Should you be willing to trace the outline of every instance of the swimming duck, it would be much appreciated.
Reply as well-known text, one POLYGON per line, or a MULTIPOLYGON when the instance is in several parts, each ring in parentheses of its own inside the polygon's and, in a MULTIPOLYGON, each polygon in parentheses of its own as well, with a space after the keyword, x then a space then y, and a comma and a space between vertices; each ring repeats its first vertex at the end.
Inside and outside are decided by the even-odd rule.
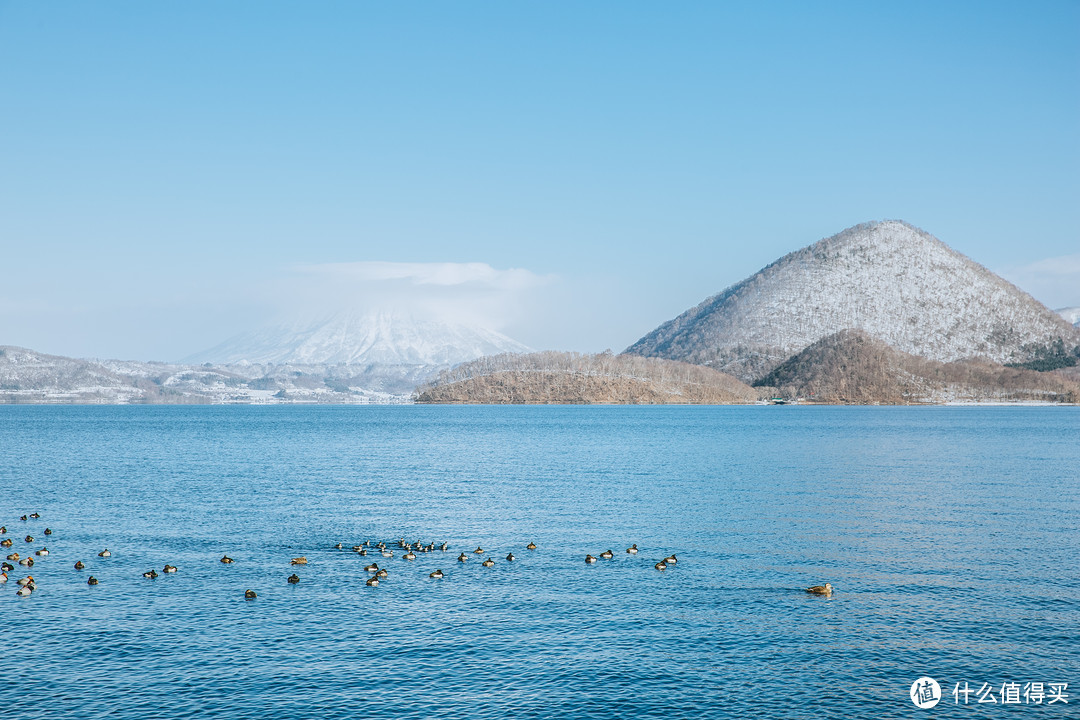
POLYGON ((529 550, 533 550, 537 549, 537 546, 532 542, 531 542, 525 547, 529 550))
POLYGON ((158 577, 158 573, 153 569, 143 573, 141 577, 152 579, 158 577))
POLYGON ((654 565, 655 569, 660 570, 662 571, 666 569, 667 565, 663 561, 659 561, 661 562, 658 562, 654 565))
POLYGON ((416 559, 416 555, 411 551, 409 551, 402 556, 404 560, 408 560, 409 561, 414 560, 416 559))
POLYGON ((306 565, 308 561, 305 556, 294 558, 291 561, 291 565, 306 565))
POLYGON ((21 521, 27 521, 27 517, 26 515, 22 515, 19 519, 21 521))
POLYGON ((48 536, 52 534, 53 534, 53 532, 50 528, 46 528, 44 531, 44 535, 48 536))
POLYGON ((475 554, 483 554, 484 550, 480 547, 479 546, 472 552, 475 554))
POLYGON ((10 561, 18 561, 21 557, 19 553, 15 552, 8 555, 6 559, 10 561))
POLYGON ((31 595, 32 589, 28 586, 23 586, 18 590, 16 594, 21 597, 25 597, 31 595))
POLYGON ((163 573, 173 573, 177 572, 177 568, 169 564, 166 564, 163 569, 163 573))
POLYGON ((220 562, 226 564, 230 564, 234 562, 234 560, 226 555, 221 558, 220 562))
POLYGON ((7 530, 6 526, 0 526, 0 534, 6 534, 7 530))
POLYGON ((48 547, 44 547, 39 550, 35 552, 35 555, 40 556, 45 556, 49 555, 49 550, 46 548, 48 547))
POLYGON ((27 567, 31 567, 34 565, 34 561, 32 557, 27 557, 19 560, 19 564, 27 567))
POLYGON ((13 543, 13 542, 10 538, 6 538, 2 541, 0 541, 0 546, 7 547, 11 547, 13 543))
POLYGON ((495 563, 491 558, 487 558, 482 562, 482 566, 486 567, 490 567, 494 565, 495 563))
POLYGON ((290 584, 299 584, 300 580, 299 576, 294 573, 287 578, 287 582, 290 584))
POLYGON ((112 553, 107 549, 105 549, 97 554, 100 557, 110 557, 112 553))
POLYGON ((14 566, 7 562, 3 562, 0 566, 0 571, 6 572, 14 570, 14 566))
POLYGON ((33 577, 28 575, 27 577, 21 578, 16 581, 19 586, 24 586, 32 584, 34 583, 33 577))
POLYGON ((367 580, 366 583, 367 586, 376 587, 379 585, 379 579, 376 577, 372 577, 367 580))
POLYGON ((388 558, 393 557, 394 553, 390 550, 385 549, 381 551, 381 555, 386 558, 388 558))
POLYGON ((365 548, 361 548, 358 550, 358 554, 362 556, 367 556, 368 552, 365 548))
POLYGON ((82 561, 77 561, 74 565, 74 569, 80 570, 84 569, 85 565, 82 561))
POLYGON ((381 578, 385 578, 388 576, 388 572, 385 568, 381 568, 375 573, 377 577, 381 578))
POLYGON ((632 546, 626 549, 626 553, 631 554, 636 554, 638 553, 638 549, 635 543, 632 546))
POLYGON ((365 571, 373 573, 377 572, 379 569, 376 563, 372 563, 364 568, 365 571))
POLYGON ((674 553, 663 561, 668 565, 673 565, 677 563, 677 559, 675 554, 674 553))
POLYGON ((6 571, 2 572, 0 572, 0 584, 5 583, 8 581, 8 577, 6 571))
POLYGON ((36 519, 40 518, 40 514, 36 512, 29 515, 31 516, 28 516, 32 519, 36 519))
POLYGON ((342 549, 343 547, 342 543, 338 542, 335 546, 334 545, 335 549, 342 549))
POLYGON ((89 585, 97 585, 98 581, 96 577, 92 576, 90 576, 87 581, 88 586, 89 585))
POLYGON ((604 559, 612 559, 613 557, 613 553, 610 549, 600 554, 600 557, 604 559))
POLYGON ((585 562, 588 564, 592 564, 598 561, 597 560, 594 556, 590 555, 592 554, 587 554, 585 558, 585 562))
POLYGON ((512 562, 516 560, 516 559, 512 552, 506 556, 506 560, 510 562, 512 562))
POLYGON ((252 600, 257 598, 257 595, 255 591, 248 589, 250 590, 246 590, 244 596, 246 600, 252 600))
POLYGON ((444 577, 444 573, 438 569, 428 575, 430 578, 441 579, 444 577))
POLYGON ((467 557, 464 553, 462 553, 458 556, 457 560, 462 563, 466 562, 468 558, 467 557))
POLYGON ((443 542, 438 548, 442 551, 447 551, 448 549, 448 544, 447 542, 443 542))
POLYGON ((25 538, 25 542, 28 543, 32 543, 34 540, 33 536, 29 535, 28 534, 25 538))
POLYGON ((806 589, 806 592, 809 593, 818 595, 831 596, 832 592, 832 588, 831 583, 827 583, 822 586, 813 586, 806 589))

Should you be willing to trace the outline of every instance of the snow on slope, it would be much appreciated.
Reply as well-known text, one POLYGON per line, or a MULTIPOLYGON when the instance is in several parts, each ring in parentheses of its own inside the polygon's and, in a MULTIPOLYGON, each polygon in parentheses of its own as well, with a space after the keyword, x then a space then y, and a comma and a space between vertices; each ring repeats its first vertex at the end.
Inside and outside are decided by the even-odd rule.
POLYGON ((825 336, 847 329, 860 329, 902 351, 942 362, 980 356, 995 362, 1025 361, 1031 358, 1030 343, 1042 344, 1060 336, 1071 348, 1080 341, 1077 330, 1021 290, 922 231, 900 221, 885 221, 856 226, 788 255, 654 330, 629 348, 626 352, 706 364, 750 382, 763 376, 787 358, 825 336))
POLYGON ((1074 325, 1074 327, 1080 327, 1080 307, 1069 307, 1065 308, 1061 308, 1055 311, 1068 322, 1074 325))
POLYGON ((239 335, 213 348, 186 358, 186 363, 344 364, 451 365, 484 356, 508 352, 529 352, 528 347, 494 331, 474 326, 441 322, 389 311, 340 312, 329 318, 313 322, 295 321, 266 327, 239 335))

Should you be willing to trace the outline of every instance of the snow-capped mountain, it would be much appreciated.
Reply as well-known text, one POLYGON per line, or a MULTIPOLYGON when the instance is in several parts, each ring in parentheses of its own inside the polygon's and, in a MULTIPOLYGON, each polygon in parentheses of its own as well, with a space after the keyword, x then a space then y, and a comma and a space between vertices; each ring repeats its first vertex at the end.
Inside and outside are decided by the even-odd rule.
POLYGON ((510 352, 529 352, 528 347, 497 332, 475 326, 438 321, 390 311, 346 312, 315 321, 292 321, 269 326, 241 334, 215 347, 184 359, 186 363, 339 364, 373 364, 446 366, 488 355, 510 352))
POLYGON ((1013 285, 923 231, 897 220, 858 225, 786 256, 662 325, 626 350, 630 353, 705 364, 749 382, 759 379, 786 359, 822 338, 845 329, 859 329, 901 351, 942 363, 975 356, 999 363, 1029 361, 1059 338, 1069 350, 1080 344, 1080 332, 1062 318, 1013 285))
POLYGON ((1074 327, 1080 327, 1080 307, 1068 307, 1066 308, 1061 308, 1054 311, 1056 312, 1068 322, 1074 325, 1074 327))

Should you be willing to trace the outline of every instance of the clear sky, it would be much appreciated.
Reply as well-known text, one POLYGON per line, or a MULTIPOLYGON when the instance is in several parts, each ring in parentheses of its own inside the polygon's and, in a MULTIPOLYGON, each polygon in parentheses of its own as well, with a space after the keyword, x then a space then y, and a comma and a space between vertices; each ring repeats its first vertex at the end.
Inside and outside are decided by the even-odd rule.
POLYGON ((504 332, 534 347, 588 351, 624 348, 654 327, 786 253, 862 221, 903 218, 1013 281, 1051 307, 1080 304, 1080 1, 1016 2, 409 2, 15 2, 0 0, 0 342, 63 355, 171 360, 202 350, 291 306, 304 304, 323 278, 354 277, 365 300, 379 295, 381 284, 445 288, 448 307, 461 291, 504 332))

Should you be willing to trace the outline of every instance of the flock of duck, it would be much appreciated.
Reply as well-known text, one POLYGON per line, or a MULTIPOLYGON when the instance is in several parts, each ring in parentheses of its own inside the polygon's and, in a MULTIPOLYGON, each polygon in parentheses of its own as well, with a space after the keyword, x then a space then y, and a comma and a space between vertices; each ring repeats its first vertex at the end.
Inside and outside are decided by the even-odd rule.
MULTIPOLYGON (((395 551, 391 548, 396 545, 400 559, 407 562, 416 560, 418 553, 445 552, 449 550, 448 543, 407 542, 403 537, 394 543, 367 540, 350 548, 360 556, 377 555, 384 559, 395 558, 395 551)), ((23 556, 18 552, 12 552, 0 566, 0 584, 8 582, 8 572, 14 571, 13 561, 29 570, 34 564, 34 557, 42 558, 49 555, 48 547, 42 547, 30 555, 23 556)), ((366 581, 366 586, 377 587, 381 579, 388 578, 389 572, 385 567, 380 567, 377 562, 372 562, 363 568, 370 576, 366 581)), ((29 597, 37 589, 33 576, 29 574, 17 580, 18 589, 17 596, 29 597)), ((609 561, 614 559, 614 552, 609 549, 596 556, 585 554, 584 563, 594 565, 600 560, 609 561)), ((497 562, 479 545, 471 554, 478 557, 484 557, 480 564, 484 567, 493 567, 497 562)), ((679 562, 674 553, 653 564, 656 570, 663 571, 679 562)), ((808 594, 831 596, 833 588, 829 582, 824 585, 805 588, 808 594)), ((294 566, 308 565, 307 557, 302 556, 291 559, 290 564, 294 566)), ((447 575, 439 568, 428 574, 431 579, 442 579, 447 575)), ((18 518, 22 522, 39 519, 41 514, 35 512, 18 518)), ((143 578, 153 579, 160 575, 154 568, 142 573, 143 578)), ((11 548, 14 543, 13 538, 3 537, 0 543, 3 548, 11 548)), ((165 574, 177 573, 178 568, 167 563, 161 571, 165 574)), ((302 579, 294 572, 285 580, 290 584, 298 584, 302 579)), ((467 563, 471 557, 462 551, 455 560, 460 563, 467 563)), ((626 554, 637 555, 639 551, 636 543, 625 549, 626 554)), ((258 597, 254 590, 248 589, 243 596, 249 601, 258 597)), ((106 548, 98 553, 98 557, 109 558, 113 554, 106 548)), ((85 563, 80 560, 74 563, 74 570, 85 570, 85 563)), ((231 564, 235 561, 226 554, 219 561, 224 564, 231 564)), ((518 558, 510 551, 505 558, 506 562, 515 562, 518 558)), ((537 551, 537 544, 530 542, 524 547, 528 551, 537 551)), ((85 581, 92 586, 100 582, 92 575, 85 581)), ((24 543, 34 543, 35 538, 28 533, 24 539, 24 543)), ((7 536, 7 526, 0 526, 0 536, 7 536)), ((54 532, 47 526, 42 533, 50 537, 54 532)), ((338 550, 346 549, 342 542, 333 546, 338 550)))

